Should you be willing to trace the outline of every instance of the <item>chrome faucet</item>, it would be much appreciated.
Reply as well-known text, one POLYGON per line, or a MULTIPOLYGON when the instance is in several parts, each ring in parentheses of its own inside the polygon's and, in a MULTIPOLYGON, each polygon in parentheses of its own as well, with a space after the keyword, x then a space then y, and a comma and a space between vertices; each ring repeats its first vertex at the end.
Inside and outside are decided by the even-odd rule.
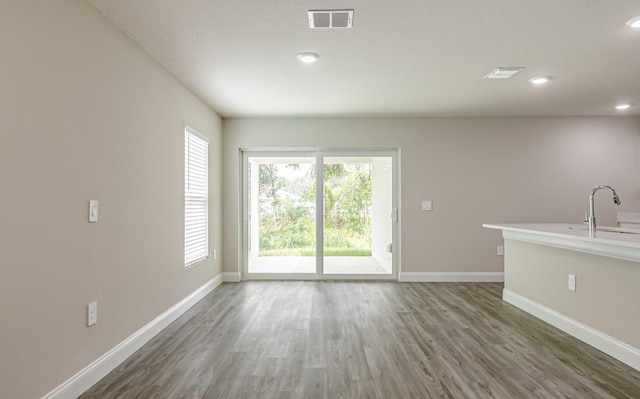
POLYGON ((616 205, 620 205, 621 202, 616 192, 612 187, 605 185, 600 185, 593 189, 590 194, 589 199, 589 211, 587 217, 587 223, 589 227, 589 237, 592 238, 594 237, 596 228, 596 220, 594 210, 594 194, 598 191, 602 189, 608 189, 612 191, 613 195, 613 200, 616 205))

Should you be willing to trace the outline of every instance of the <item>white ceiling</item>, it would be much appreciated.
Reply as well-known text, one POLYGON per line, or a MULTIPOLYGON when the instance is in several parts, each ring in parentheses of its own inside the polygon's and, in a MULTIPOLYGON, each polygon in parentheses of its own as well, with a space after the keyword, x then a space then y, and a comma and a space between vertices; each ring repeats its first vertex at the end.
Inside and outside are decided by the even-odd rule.
POLYGON ((256 0, 89 0, 95 7, 222 116, 499 116, 522 115, 640 115, 640 32, 625 25, 626 20, 640 15, 640 0, 630 0, 256 0), (309 9, 354 9, 353 28, 338 30, 309 29, 307 14, 309 9), (520 66, 526 68, 511 79, 483 79, 486 75, 499 66, 520 66), (321 58, 314 64, 302 64, 295 56, 301 52, 317 52, 321 58), (540 75, 551 75, 552 79, 545 87, 533 87, 527 79, 540 75), (635 105, 625 112, 615 111, 614 104, 627 101, 635 105))

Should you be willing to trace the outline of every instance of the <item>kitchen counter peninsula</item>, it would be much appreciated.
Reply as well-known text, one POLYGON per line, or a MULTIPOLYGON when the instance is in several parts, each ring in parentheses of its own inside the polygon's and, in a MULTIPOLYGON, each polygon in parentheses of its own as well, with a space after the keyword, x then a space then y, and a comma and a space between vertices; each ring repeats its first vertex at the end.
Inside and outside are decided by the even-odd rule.
POLYGON ((504 261, 505 283, 503 295, 504 300, 553 325, 633 367, 640 370, 640 288, 640 230, 622 229, 610 227, 599 227, 591 238, 586 224, 484 224, 483 227, 501 230, 504 239, 505 253, 504 261))

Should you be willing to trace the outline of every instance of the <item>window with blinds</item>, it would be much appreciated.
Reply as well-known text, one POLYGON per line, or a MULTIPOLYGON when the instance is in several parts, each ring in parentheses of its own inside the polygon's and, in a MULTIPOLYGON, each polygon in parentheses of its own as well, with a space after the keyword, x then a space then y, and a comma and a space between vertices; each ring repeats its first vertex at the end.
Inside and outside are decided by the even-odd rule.
POLYGON ((208 257, 208 252, 208 139, 199 133, 187 127, 185 131, 185 251, 185 268, 208 257))

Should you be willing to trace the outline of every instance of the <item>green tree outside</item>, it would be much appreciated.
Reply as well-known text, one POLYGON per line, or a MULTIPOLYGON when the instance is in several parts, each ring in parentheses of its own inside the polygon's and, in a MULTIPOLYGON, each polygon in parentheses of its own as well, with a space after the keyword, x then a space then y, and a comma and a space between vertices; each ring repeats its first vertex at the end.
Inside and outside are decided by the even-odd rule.
MULTIPOLYGON (((259 256, 311 256, 315 254, 315 166, 309 166, 306 171, 301 171, 301 164, 260 164, 259 169, 260 214, 259 229, 260 244, 259 256)), ((324 164, 324 256, 371 256, 371 163, 366 163, 324 164)))

